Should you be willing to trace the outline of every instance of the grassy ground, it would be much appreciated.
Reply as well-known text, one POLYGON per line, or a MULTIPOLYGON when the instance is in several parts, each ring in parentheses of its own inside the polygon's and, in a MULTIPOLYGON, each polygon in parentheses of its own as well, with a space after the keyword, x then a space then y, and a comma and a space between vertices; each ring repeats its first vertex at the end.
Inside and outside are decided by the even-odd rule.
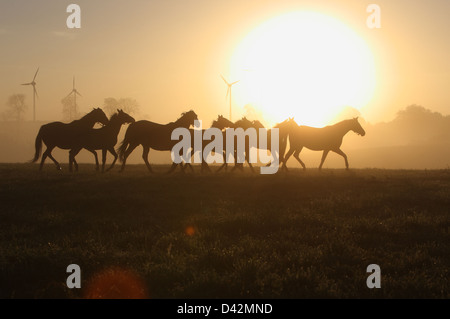
MULTIPOLYGON (((50 165, 40 174, 36 165, 20 164, 0 164, 0 298, 76 298, 92 296, 133 295, 160 298, 450 298, 450 171, 332 170, 297 170, 275 175, 261 175, 248 172, 219 174, 196 174, 150 175, 144 166, 129 166, 126 172, 96 173, 91 165, 81 165, 79 174, 70 174, 65 166, 59 173, 50 165), (66 284, 66 266, 74 263, 81 267, 81 289, 67 289, 66 284), (369 289, 366 285, 368 264, 378 264, 381 268, 381 289, 369 289)), ((159 166, 155 169, 162 172, 168 168, 159 166)))

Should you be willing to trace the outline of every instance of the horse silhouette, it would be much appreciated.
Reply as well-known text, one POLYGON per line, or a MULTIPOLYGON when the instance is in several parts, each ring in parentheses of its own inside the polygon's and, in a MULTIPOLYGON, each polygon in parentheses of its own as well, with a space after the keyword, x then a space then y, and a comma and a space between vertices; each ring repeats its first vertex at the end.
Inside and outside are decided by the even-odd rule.
POLYGON ((142 157, 149 171, 153 173, 153 171, 148 160, 148 156, 150 149, 161 151, 170 151, 177 142, 176 140, 172 140, 171 137, 172 131, 177 128, 182 127, 187 129, 194 124, 194 120, 198 120, 196 113, 191 110, 190 111, 183 113, 177 121, 166 124, 161 124, 152 122, 145 120, 138 121, 131 124, 126 131, 125 136, 118 150, 119 158, 122 163, 121 171, 125 170, 126 161, 129 156, 137 146, 142 145, 143 149, 142 157))
POLYGON ((96 150, 102 150, 102 172, 104 172, 107 154, 108 151, 115 157, 111 165, 107 170, 108 171, 113 168, 117 160, 118 156, 114 148, 117 142, 117 137, 123 124, 135 122, 135 119, 121 110, 117 110, 117 113, 113 114, 109 120, 109 123, 103 127, 98 129, 91 129, 81 136, 76 147, 72 148, 69 154, 69 167, 72 172, 72 164, 76 165, 74 170, 78 171, 78 165, 75 159, 76 155, 84 148, 94 155, 96 164, 96 170, 99 171, 99 163, 96 150))
MULTIPOLYGON (((279 149, 277 154, 273 154, 274 156, 278 156, 279 162, 279 164, 283 163, 284 159, 284 155, 286 150, 287 144, 287 140, 289 136, 289 133, 292 127, 293 119, 294 118, 289 118, 284 121, 276 124, 273 128, 277 128, 279 131, 279 149)), ((268 133, 267 150, 271 151, 271 144, 272 140, 271 136, 272 130, 269 130, 268 133)), ((265 166, 269 166, 272 164, 270 163, 265 166)))
POLYGON ((51 154, 52 150, 56 147, 70 150, 79 143, 80 138, 83 134, 94 126, 97 122, 105 125, 108 123, 108 119, 104 112, 99 108, 94 108, 92 111, 80 119, 68 123, 56 122, 52 122, 41 126, 35 141, 35 157, 30 161, 34 163, 39 160, 42 150, 42 143, 46 144, 46 149, 42 156, 39 170, 42 170, 46 158, 49 157, 55 164, 58 170, 61 170, 61 166, 51 154))
POLYGON ((332 151, 344 157, 346 169, 350 168, 349 167, 347 156, 340 148, 342 144, 343 138, 350 130, 364 137, 365 132, 358 121, 358 118, 351 119, 345 120, 333 125, 319 128, 297 125, 293 119, 290 119, 289 140, 290 148, 283 160, 283 168, 287 169, 286 163, 292 154, 302 166, 304 170, 306 167, 299 155, 303 147, 316 151, 323 151, 322 158, 319 167, 320 170, 329 152, 332 151))
MULTIPOLYGON (((273 129, 276 128, 279 130, 278 135, 278 141, 279 149, 271 156, 278 158, 281 164, 283 160, 283 156, 285 151, 290 127, 289 122, 290 118, 281 123, 276 124, 273 128, 267 130, 266 145, 263 149, 272 152, 272 143, 274 142, 272 136, 273 129)), ((259 141, 260 137, 259 128, 265 128, 263 124, 258 120, 254 120, 248 125, 256 129, 257 143, 257 148, 262 149, 259 141)), ((252 172, 254 172, 253 167, 249 160, 250 146, 247 140, 245 152, 246 156, 246 160, 252 172)), ((242 169, 243 167, 243 163, 238 163, 235 167, 242 169)), ((270 166, 271 164, 270 162, 265 166, 270 166)))
MULTIPOLYGON (((244 117, 234 123, 224 118, 220 119, 222 121, 215 124, 219 126, 218 127, 223 129, 226 128, 231 128, 235 129, 242 128, 245 132, 249 128, 254 128, 259 129, 254 120, 253 122, 249 120, 244 116, 244 117)), ((234 137, 234 158, 235 164, 232 170, 238 169, 243 170, 243 163, 238 163, 237 154, 238 156, 237 147, 237 137, 234 137)), ((223 143, 224 147, 223 154, 224 162, 222 166, 216 171, 219 172, 224 168, 227 172, 228 166, 226 155, 226 151, 225 147, 226 143, 226 129, 223 133, 223 143)), ((249 139, 246 135, 245 144, 245 160, 249 165, 252 171, 254 170, 249 160, 249 139)))
POLYGON ((217 119, 213 121, 211 127, 220 128, 218 129, 222 130, 226 128, 232 128, 234 127, 234 123, 228 119, 221 115, 219 115, 217 119))
MULTIPOLYGON (((217 119, 212 121, 211 128, 217 128, 221 130, 224 139, 224 134, 223 129, 229 127, 235 124, 221 115, 219 115, 217 119)), ((204 141, 203 138, 201 140, 201 148, 202 152, 201 161, 201 173, 206 172, 212 172, 208 164, 203 157, 203 151, 207 144, 208 144, 212 141, 204 141)), ((190 134, 191 138, 191 146, 190 150, 191 156, 189 157, 194 157, 194 149, 195 137, 194 132, 197 131, 193 129, 189 129, 190 134)), ((188 166, 192 172, 193 168, 189 162, 184 165, 180 164, 183 173, 188 166)), ((168 173, 172 172, 175 168, 177 164, 174 163, 168 173)), ((202 129, 202 137, 205 132, 205 129, 202 129)), ((223 152, 224 156, 225 158, 225 154, 223 152)))
MULTIPOLYGON (((221 115, 219 115, 217 119, 212 121, 211 128, 217 128, 222 131, 223 145, 225 148, 226 142, 225 128, 234 128, 235 124, 226 118, 221 115)), ((189 129, 191 140, 190 157, 194 157, 194 147, 193 147, 195 140, 194 129, 189 129)), ((201 172, 207 171, 211 171, 210 167, 206 162, 203 157, 203 153, 202 151, 201 166, 201 172)), ((192 164, 188 163, 184 164, 180 163, 181 168, 183 173, 188 166, 193 172, 192 164)), ((248 126, 252 123, 245 118, 237 121, 238 125, 245 124, 248 126)), ((203 151, 206 146, 211 141, 204 141, 203 138, 201 139, 202 145, 200 146, 203 151)), ((173 163, 168 173, 172 173, 179 164, 173 163)), ((225 166, 226 164, 226 154, 225 149, 221 151, 224 159, 225 166)), ((205 129, 202 129, 202 136, 204 135, 205 129)))

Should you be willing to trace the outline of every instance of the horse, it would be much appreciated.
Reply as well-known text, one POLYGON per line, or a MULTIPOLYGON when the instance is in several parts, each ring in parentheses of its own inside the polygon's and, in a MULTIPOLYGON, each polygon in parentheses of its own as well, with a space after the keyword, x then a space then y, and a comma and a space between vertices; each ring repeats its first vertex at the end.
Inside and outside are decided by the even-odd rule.
POLYGON ((109 123, 103 127, 98 129, 91 129, 81 136, 80 137, 78 145, 69 151, 69 167, 72 172, 72 164, 76 165, 74 170, 78 171, 78 165, 74 157, 84 148, 93 154, 94 154, 96 165, 96 170, 99 171, 99 163, 96 150, 102 150, 102 173, 105 169, 106 157, 108 151, 115 157, 111 165, 107 170, 108 171, 113 168, 117 160, 118 156, 114 148, 117 142, 117 137, 123 124, 135 122, 135 119, 121 110, 117 110, 117 113, 114 113, 109 120, 109 123))
MULTIPOLYGON (((283 162, 283 156, 286 148, 288 133, 289 135, 289 119, 275 125, 272 129, 268 129, 266 139, 267 143, 263 150, 272 151, 272 130, 276 128, 279 130, 278 135, 278 142, 279 146, 278 151, 271 155, 279 159, 279 163, 283 162)), ((256 129, 257 139, 257 148, 261 150, 261 146, 259 142, 259 128, 265 128, 263 124, 258 120, 253 120, 249 126, 256 129)), ((249 160, 250 147, 249 143, 246 143, 246 148, 245 152, 246 156, 246 160, 253 173, 254 171, 253 167, 249 160)), ((242 169, 243 164, 239 164, 237 167, 242 169)), ((272 163, 267 163, 267 167, 272 165, 272 163)))
POLYGON ((190 111, 182 113, 181 117, 177 121, 164 124, 155 123, 145 120, 138 121, 131 124, 126 131, 124 139, 118 149, 119 159, 122 163, 121 172, 125 169, 126 161, 129 156, 137 146, 142 145, 143 149, 142 157, 149 171, 153 172, 148 159, 150 148, 160 151, 170 151, 177 142, 177 141, 171 139, 171 135, 173 130, 180 127, 189 128, 198 118, 196 114, 192 109, 190 111))
POLYGON ((221 115, 219 115, 217 119, 212 122, 211 127, 213 127, 218 128, 222 130, 226 128, 233 128, 235 124, 234 123, 223 116, 221 115))
POLYGON ((46 151, 43 153, 39 169, 41 171, 46 158, 49 157, 54 163, 57 169, 61 171, 61 166, 51 154, 52 150, 56 147, 69 150, 79 143, 80 136, 93 127, 98 122, 105 126, 108 122, 108 119, 104 112, 99 108, 94 108, 91 112, 79 119, 68 123, 56 122, 52 122, 41 126, 35 141, 35 153, 34 158, 30 161, 33 163, 37 162, 41 155, 43 142, 46 146, 46 151))
MULTIPOLYGON (((284 156, 287 144, 287 139, 289 135, 290 130, 291 130, 293 118, 288 118, 288 119, 282 122, 276 124, 273 128, 277 128, 279 131, 278 137, 279 139, 279 146, 278 153, 276 154, 272 154, 273 156, 277 156, 279 160, 279 164, 283 163, 284 159, 284 156)), ((272 138, 271 137, 272 130, 269 130, 267 134, 267 145, 266 149, 270 151, 271 149, 272 138)), ((273 164, 268 162, 267 167, 272 165, 273 164)))
MULTIPOLYGON (((234 128, 232 129, 242 128, 245 132, 249 128, 254 128, 258 129, 259 127, 255 125, 255 121, 249 121, 245 116, 234 123, 224 118, 216 124, 222 129, 227 128, 234 128)), ((226 129, 223 133, 223 143, 224 147, 223 154, 224 162, 222 166, 216 172, 220 172, 224 167, 227 172, 228 166, 226 155, 226 151, 225 147, 226 143, 226 129)), ((234 153, 235 165, 232 170, 233 171, 238 168, 242 170, 244 163, 237 163, 238 160, 237 155, 237 139, 235 136, 234 143, 234 153)), ((245 160, 249 165, 253 172, 253 168, 249 160, 249 151, 248 144, 249 146, 248 138, 246 138, 245 143, 246 148, 245 153, 245 160)))
MULTIPOLYGON (((234 123, 227 119, 220 114, 217 119, 212 121, 211 128, 217 128, 221 130, 224 137, 223 129, 234 126, 234 123)), ((190 151, 191 153, 191 157, 194 156, 194 148, 193 146, 195 142, 195 134, 194 136, 195 130, 193 129, 189 129, 190 134, 191 138, 191 147, 190 151)), ((211 170, 208 164, 203 157, 203 153, 202 151, 201 166, 201 170, 202 174, 205 170, 210 172, 211 170)), ((187 166, 193 171, 192 165, 189 163, 181 166, 183 173, 187 166)), ((205 142, 202 138, 202 143, 201 148, 203 152, 205 146, 205 142)), ((173 165, 169 173, 174 170, 176 165, 173 165)), ((202 137, 205 131, 205 129, 202 129, 202 137)), ((225 160, 225 152, 223 152, 224 158, 225 160)), ((223 140, 225 141, 225 136, 223 140)))
POLYGON ((290 149, 283 160, 283 168, 287 170, 286 164, 292 153, 297 160, 302 165, 303 169, 307 169, 305 165, 300 159, 299 155, 303 147, 316 151, 323 151, 323 153, 319 167, 320 171, 329 152, 332 151, 340 155, 344 158, 347 171, 349 167, 347 156, 340 148, 342 144, 343 138, 350 130, 361 136, 365 136, 365 131, 358 121, 358 117, 355 118, 345 120, 333 125, 319 128, 297 125, 293 119, 291 119, 292 125, 289 134, 290 149))

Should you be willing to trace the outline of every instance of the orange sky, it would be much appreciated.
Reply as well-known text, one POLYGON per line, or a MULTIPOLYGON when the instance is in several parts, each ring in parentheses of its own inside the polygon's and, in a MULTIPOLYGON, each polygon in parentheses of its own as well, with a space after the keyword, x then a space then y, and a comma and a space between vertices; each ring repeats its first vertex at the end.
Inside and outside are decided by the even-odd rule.
MULTIPOLYGON (((85 112, 91 107, 101 106, 105 97, 132 97, 141 104, 141 116, 159 122, 173 121, 184 111, 193 108, 206 124, 219 114, 228 115, 228 104, 225 99, 226 87, 219 75, 230 75, 230 60, 235 50, 246 35, 263 23, 277 16, 294 11, 311 10, 333 17, 348 26, 365 41, 373 53, 377 74, 374 96, 361 111, 368 122, 390 121, 397 111, 411 104, 419 104, 444 114, 450 114, 450 96, 448 92, 450 73, 448 32, 450 28, 450 2, 434 0, 426 3, 422 1, 391 0, 367 1, 358 0, 340 1, 233 1, 181 1, 175 0, 159 1, 119 0, 76 1, 82 9, 82 29, 68 30, 66 24, 68 1, 17 1, 0 2, 0 112, 4 109, 7 97, 14 93, 26 93, 29 107, 25 119, 32 119, 32 101, 31 88, 19 85, 31 80, 38 65, 41 69, 36 81, 39 97, 37 104, 37 120, 61 120, 61 99, 72 90, 72 75, 76 76, 77 88, 83 97, 78 100, 81 112, 85 112), (366 25, 366 6, 375 2, 381 6, 382 29, 368 29, 366 25)), ((242 115, 244 105, 234 105, 236 115, 242 115)))

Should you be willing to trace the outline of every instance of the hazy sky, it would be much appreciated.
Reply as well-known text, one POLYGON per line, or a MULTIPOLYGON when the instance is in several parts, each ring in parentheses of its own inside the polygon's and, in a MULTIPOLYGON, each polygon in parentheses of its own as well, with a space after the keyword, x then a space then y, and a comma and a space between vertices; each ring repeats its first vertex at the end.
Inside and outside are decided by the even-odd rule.
MULTIPOLYGON (((141 116, 159 122, 168 122, 177 119, 181 112, 193 108, 204 122, 209 122, 219 114, 228 115, 228 104, 225 98, 226 87, 219 75, 231 76, 230 61, 233 53, 245 37, 264 22, 286 13, 305 10, 319 12, 339 20, 359 35, 367 44, 373 54, 376 71, 376 82, 373 97, 360 111, 369 122, 390 121, 397 111, 411 104, 419 104, 444 114, 450 114, 450 96, 449 92, 450 74, 450 1, 446 0, 362 0, 334 1, 195 0, 126 0, 67 1, 43 0, 37 1, 1 0, 0 5, 0 112, 4 109, 8 96, 14 93, 26 93, 29 107, 25 119, 32 119, 32 100, 31 87, 19 85, 30 81, 39 65, 40 71, 36 80, 39 97, 37 104, 37 120, 61 120, 61 100, 72 90, 72 76, 76 77, 77 88, 82 95, 78 101, 81 112, 86 112, 92 107, 101 106, 105 97, 133 97, 141 104, 141 116), (381 29, 369 29, 366 24, 367 15, 366 8, 371 2, 381 6, 381 29), (81 29, 68 29, 66 8, 71 2, 81 6, 81 29)), ((243 114, 243 105, 234 105, 236 116, 243 114)), ((239 94, 238 85, 234 89, 239 94)))

